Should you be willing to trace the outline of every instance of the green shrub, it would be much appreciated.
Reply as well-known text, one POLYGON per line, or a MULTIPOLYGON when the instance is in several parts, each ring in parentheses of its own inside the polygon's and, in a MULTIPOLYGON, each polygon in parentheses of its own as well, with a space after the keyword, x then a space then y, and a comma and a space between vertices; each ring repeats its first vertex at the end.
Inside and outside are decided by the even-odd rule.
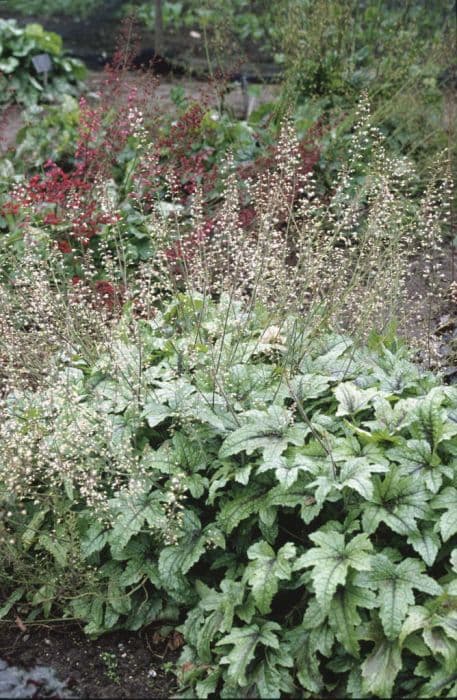
POLYGON ((19 27, 15 20, 0 20, 0 106, 13 102, 29 106, 40 101, 51 102, 66 94, 77 94, 81 81, 85 76, 85 68, 80 61, 62 56, 62 39, 57 33, 45 31, 40 24, 29 24, 24 27, 19 27), (46 52, 52 58, 52 69, 46 77, 36 72, 32 62, 33 57, 46 52))
POLYGON ((57 357, 55 367, 34 392, 10 389, 3 400, 0 433, 0 479, 2 515, 0 585, 11 596, 0 612, 3 617, 14 606, 23 619, 61 615, 84 620, 88 634, 97 635, 114 628, 137 629, 153 621, 187 615, 182 630, 186 643, 179 666, 184 696, 260 697, 338 695, 351 697, 430 696, 454 694, 457 645, 457 482, 456 478, 457 390, 411 364, 404 347, 373 335, 367 347, 359 347, 348 337, 327 332, 312 337, 301 319, 291 316, 281 324, 259 307, 247 306, 224 295, 217 303, 196 295, 179 296, 153 318, 135 321, 127 315, 89 365, 75 348, 57 357))
MULTIPOLYGON (((162 21, 165 30, 170 33, 177 33, 185 31, 189 28, 193 28, 211 36, 214 48, 222 42, 227 46, 227 38, 230 48, 251 45, 255 42, 259 50, 266 55, 271 54, 272 48, 272 41, 275 36, 275 24, 271 4, 262 0, 233 0, 229 3, 219 0, 206 0, 202 2, 198 0, 171 1, 166 0, 162 1, 162 21)), ((123 4, 122 13, 125 17, 133 13, 141 23, 150 31, 154 30, 155 24, 155 4, 151 2, 134 1, 123 4)))
POLYGON ((78 136, 79 114, 78 104, 75 98, 66 94, 59 105, 53 106, 34 105, 24 112, 23 117, 24 124, 18 132, 13 156, 16 172, 26 169, 27 174, 34 170, 41 170, 45 162, 51 161, 67 168, 74 163, 74 154, 75 146, 78 136))
POLYGON ((281 114, 287 109, 294 112, 299 132, 308 128, 310 120, 317 117, 328 137, 324 142, 321 166, 326 185, 331 187, 332 174, 345 158, 344 142, 335 138, 335 132, 346 130, 354 120, 354 106, 363 90, 368 94, 373 110, 373 123, 385 133, 390 147, 414 159, 421 171, 425 171, 438 152, 448 146, 452 149, 454 140, 444 122, 443 115, 444 104, 440 76, 445 68, 454 65, 454 56, 449 47, 455 45, 455 13, 451 1, 433 5, 425 3, 380 3, 375 0, 361 3, 357 0, 344 2, 323 0, 288 0, 277 5, 277 30, 283 42, 282 56, 284 77, 281 114))

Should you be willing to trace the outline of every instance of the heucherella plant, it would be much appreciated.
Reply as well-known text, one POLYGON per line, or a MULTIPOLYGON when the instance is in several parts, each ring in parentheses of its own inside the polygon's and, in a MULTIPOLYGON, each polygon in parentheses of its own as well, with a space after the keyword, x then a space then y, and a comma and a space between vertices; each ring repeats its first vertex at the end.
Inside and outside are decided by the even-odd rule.
POLYGON ((186 644, 177 667, 184 697, 374 697, 449 697, 457 693, 457 390, 411 363, 404 345, 375 335, 366 346, 343 334, 310 331, 302 317, 291 315, 282 322, 260 305, 247 305, 224 293, 217 302, 202 295, 177 295, 154 317, 139 319, 128 313, 94 349, 90 363, 77 349, 56 357, 52 372, 34 388, 6 389, 1 403, 0 448, 1 565, 2 617, 15 610, 26 621, 43 614, 81 619, 92 636, 117 628, 136 629, 161 620, 178 623, 186 644))

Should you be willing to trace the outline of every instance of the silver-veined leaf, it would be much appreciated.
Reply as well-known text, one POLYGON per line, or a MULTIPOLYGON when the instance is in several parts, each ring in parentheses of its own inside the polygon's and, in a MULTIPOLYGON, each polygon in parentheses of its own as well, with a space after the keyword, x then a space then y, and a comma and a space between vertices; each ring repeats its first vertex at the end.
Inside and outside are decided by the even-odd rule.
POLYGON ((264 614, 270 612, 272 599, 277 592, 279 580, 286 580, 290 579, 292 571, 290 560, 295 557, 295 546, 291 543, 287 543, 276 552, 272 548, 267 542, 261 541, 249 547, 247 554, 251 561, 246 568, 245 577, 251 588, 259 613, 264 614))
POLYGON ((378 554, 372 558, 371 571, 360 574, 357 581, 358 585, 364 585, 375 588, 378 592, 378 601, 380 609, 380 619, 387 638, 394 639, 398 637, 404 620, 410 607, 414 605, 415 601, 413 589, 419 590, 431 595, 440 595, 442 589, 440 585, 431 578, 423 573, 424 564, 417 559, 407 558, 397 564, 393 563, 385 554, 378 554))
POLYGON ((216 645, 233 645, 233 649, 219 660, 221 664, 228 665, 227 674, 229 680, 244 688, 248 683, 246 676, 247 667, 254 657, 256 647, 260 644, 263 646, 279 649, 279 641, 276 633, 281 630, 280 625, 274 622, 264 622, 260 627, 256 624, 241 628, 234 627, 231 632, 220 640, 216 645))
POLYGON ((343 382, 334 389, 335 396, 338 402, 338 408, 336 414, 338 416, 352 415, 365 408, 377 393, 377 389, 360 389, 352 382, 343 382))
POLYGON ((432 507, 438 510, 444 509, 446 511, 441 514, 438 525, 443 541, 448 541, 451 537, 457 533, 457 489, 452 486, 447 486, 436 495, 431 502, 432 507))
POLYGON ((346 544, 344 535, 336 531, 319 531, 310 535, 310 539, 317 545, 298 558, 294 565, 294 569, 299 570, 310 566, 314 568, 311 574, 317 599, 323 610, 329 610, 332 599, 338 585, 344 585, 350 568, 360 571, 370 569, 370 563, 372 546, 366 534, 358 534, 346 544))
POLYGON ((400 646, 397 641, 384 640, 378 643, 362 665, 363 689, 365 693, 383 698, 391 698, 395 680, 402 666, 400 646))

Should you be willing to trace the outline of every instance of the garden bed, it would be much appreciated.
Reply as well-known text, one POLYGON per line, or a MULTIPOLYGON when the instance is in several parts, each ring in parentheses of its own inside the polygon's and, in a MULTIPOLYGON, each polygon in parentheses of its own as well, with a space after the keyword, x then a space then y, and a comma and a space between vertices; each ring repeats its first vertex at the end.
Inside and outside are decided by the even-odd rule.
MULTIPOLYGON (((196 47, 185 79, 169 74, 158 86, 152 73, 133 70, 130 33, 124 51, 104 73, 93 71, 80 101, 79 63, 65 59, 59 38, 34 25, 24 30, 7 25, 12 55, 3 64, 12 76, 6 95, 29 107, 23 114, 13 106, 3 114, 3 135, 0 279, 0 697, 174 697, 179 689, 184 697, 428 697, 457 694, 455 667, 457 616, 457 451, 457 297, 450 165, 437 155, 452 138, 451 120, 443 128, 437 64, 415 76, 408 59, 395 79, 404 98, 428 84, 422 112, 436 122, 433 142, 423 152, 415 125, 381 113, 391 92, 360 97, 371 64, 361 59, 350 80, 330 62, 324 69, 319 45, 314 64, 284 53, 291 66, 276 105, 276 85, 243 91, 228 78, 241 69, 224 48, 220 74, 201 84, 191 62, 205 61, 198 31, 188 32, 196 47), (57 65, 74 77, 61 83, 57 69, 43 85, 33 78, 32 49, 46 50, 52 43, 57 65), (248 115, 247 96, 269 104, 248 115)), ((333 17, 312 16, 316 29, 331 20, 346 41, 348 24, 335 3, 333 17)), ((286 41, 296 44, 300 16, 290 16, 286 41)), ((396 41, 395 16, 387 13, 383 36, 396 41)), ((365 38, 359 43, 373 56, 380 42, 365 38)), ((385 52, 396 63, 396 45, 385 52)), ((386 77, 393 68, 381 60, 386 77)))
POLYGON ((50 623, 26 626, 22 632, 15 624, 3 623, 0 629, 0 656, 8 665, 7 669, 0 668, 0 696, 7 690, 12 696, 13 689, 5 687, 7 673, 11 676, 13 666, 27 671, 25 679, 20 673, 15 673, 17 685, 21 684, 21 694, 14 697, 25 697, 24 684, 30 678, 29 687, 37 691, 29 697, 48 697, 45 686, 40 686, 34 678, 34 669, 38 666, 50 667, 63 685, 60 697, 121 698, 169 698, 176 689, 175 677, 166 669, 175 661, 177 653, 173 648, 181 644, 181 636, 171 634, 164 640, 156 630, 149 628, 137 634, 122 632, 110 633, 95 641, 88 639, 79 626, 69 622, 54 624, 50 623))

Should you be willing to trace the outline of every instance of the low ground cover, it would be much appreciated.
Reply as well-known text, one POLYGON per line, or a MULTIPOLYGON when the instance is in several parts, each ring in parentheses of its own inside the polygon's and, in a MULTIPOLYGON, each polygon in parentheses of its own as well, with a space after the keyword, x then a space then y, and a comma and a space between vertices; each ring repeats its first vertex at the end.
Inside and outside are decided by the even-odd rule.
POLYGON ((455 572, 455 449, 457 393, 408 361, 406 350, 374 343, 371 348, 358 347, 346 336, 330 334, 311 339, 298 318, 264 329, 265 313, 224 297, 216 304, 197 296, 181 296, 151 320, 120 329, 90 367, 80 357, 62 358, 38 391, 11 392, 3 402, 2 447, 4 498, 2 585, 14 590, 1 611, 5 614, 14 606, 24 620, 57 614, 86 621, 86 633, 96 635, 117 627, 135 630, 157 621, 178 623, 181 609, 189 611, 181 629, 186 643, 180 664, 184 696, 206 697, 216 691, 228 696, 276 697, 280 693, 340 691, 354 697, 409 692, 426 695, 452 686, 455 572))

